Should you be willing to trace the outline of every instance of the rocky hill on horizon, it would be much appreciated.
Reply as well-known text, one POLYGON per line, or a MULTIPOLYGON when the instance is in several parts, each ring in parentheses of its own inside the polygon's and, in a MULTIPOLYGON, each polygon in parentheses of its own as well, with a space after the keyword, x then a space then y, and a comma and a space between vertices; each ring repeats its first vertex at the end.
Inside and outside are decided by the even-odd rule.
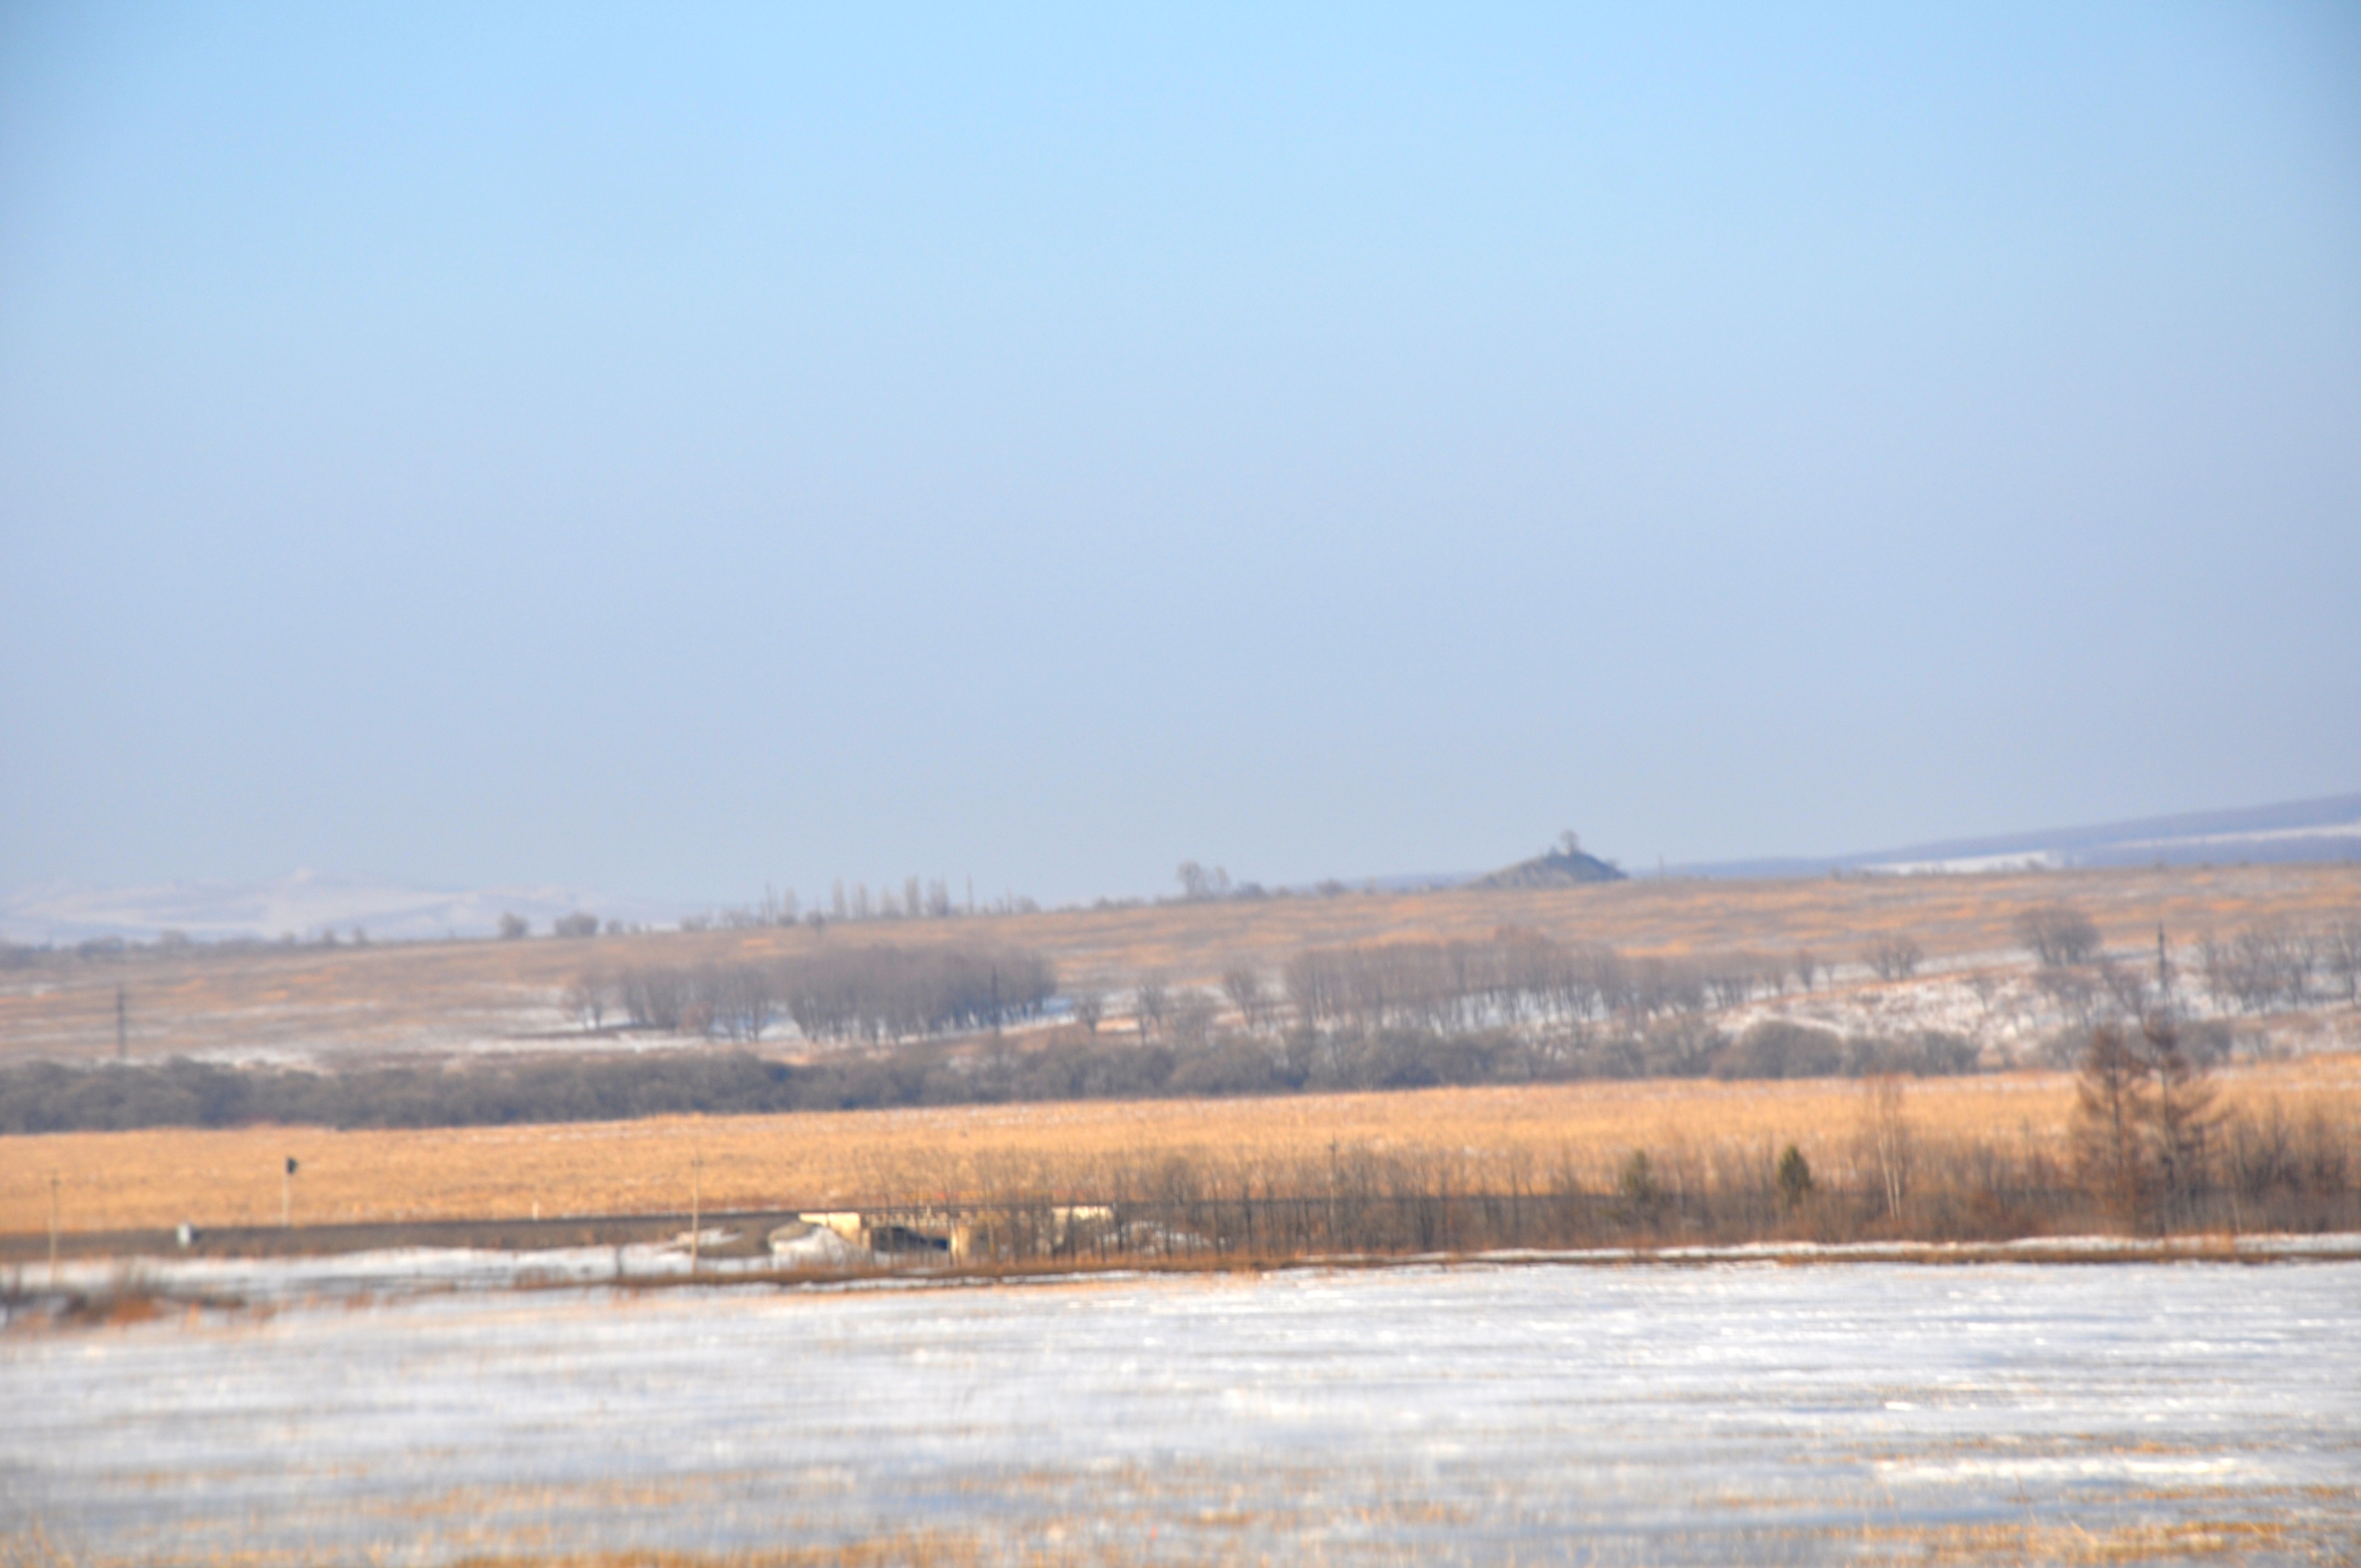
POLYGON ((1554 888, 1626 880, 1626 873, 1613 864, 1581 850, 1576 838, 1570 833, 1563 836, 1558 846, 1536 857, 1494 872, 1466 883, 1467 887, 1483 890, 1554 888))

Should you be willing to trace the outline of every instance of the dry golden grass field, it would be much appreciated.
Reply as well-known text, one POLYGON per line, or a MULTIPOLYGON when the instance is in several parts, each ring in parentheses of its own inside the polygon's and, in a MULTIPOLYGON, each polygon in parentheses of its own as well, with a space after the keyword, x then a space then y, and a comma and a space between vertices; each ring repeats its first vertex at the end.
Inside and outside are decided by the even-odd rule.
POLYGON ((1638 953, 1813 950, 1822 960, 1849 961, 1875 937, 1910 935, 1935 961, 2018 962, 2010 923, 2027 907, 2063 899, 2089 912, 2113 946, 2147 948, 2161 923, 2177 943, 2268 918, 2309 922, 2361 915, 2361 867, 2347 863, 1939 876, 1708 882, 1643 880, 1573 889, 1345 895, 1060 911, 1028 916, 738 930, 590 938, 136 951, 117 961, 50 958, 0 974, 0 1060, 99 1058, 115 1054, 117 986, 127 999, 130 1055, 149 1058, 200 1052, 346 1058, 390 1055, 434 1056, 564 1043, 558 995, 586 970, 805 952, 818 945, 995 943, 1038 949, 1051 958, 1067 986, 1117 991, 1152 970, 1179 984, 1211 984, 1233 964, 1276 968, 1304 947, 1421 938, 1475 938, 1510 925, 1638 953))
MULTIPOLYGON (((1847 1080, 1730 1083, 1661 1080, 1225 1101, 1104 1102, 415 1131, 349 1131, 279 1127, 47 1135, 0 1139, 0 1234, 27 1234, 47 1227, 51 1174, 58 1176, 63 1229, 72 1232, 277 1223, 283 1158, 299 1158, 294 1215, 300 1223, 677 1212, 688 1208, 693 1161, 702 1160, 701 1200, 708 1210, 826 1207, 884 1200, 976 1200, 1038 1194, 1104 1194, 1177 1157, 1226 1185, 1249 1175, 1306 1168, 1337 1149, 1417 1156, 1454 1166, 1457 1189, 1528 1187, 1563 1169, 1598 1188, 1634 1147, 1675 1166, 1734 1157, 1766 1163, 1791 1140, 1821 1169, 1840 1178, 1857 1155, 1869 1091, 1847 1080)), ((1914 1136, 1929 1153, 1971 1144, 2061 1151, 2074 1093, 2070 1074, 2023 1072, 1910 1081, 1904 1110, 1914 1136)), ((2258 1115, 2276 1102, 2293 1119, 2319 1115, 2345 1129, 2361 1126, 2361 1056, 2323 1056, 2228 1069, 2218 1077, 2221 1110, 2258 1115)))

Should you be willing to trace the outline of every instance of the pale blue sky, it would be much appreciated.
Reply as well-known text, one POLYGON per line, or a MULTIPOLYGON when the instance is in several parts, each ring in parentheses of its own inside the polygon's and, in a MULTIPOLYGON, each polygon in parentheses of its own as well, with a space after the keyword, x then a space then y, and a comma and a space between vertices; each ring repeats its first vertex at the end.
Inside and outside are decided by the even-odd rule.
POLYGON ((268 878, 302 864, 443 885, 539 880, 689 900, 937 872, 1056 900, 1162 890, 1184 856, 1268 882, 1501 864, 1570 826, 1628 864, 1810 852, 2361 790, 2361 31, 2338 6, 2106 6, 1035 10, 980 18, 862 7, 12 6, 0 49, 0 883, 268 878))

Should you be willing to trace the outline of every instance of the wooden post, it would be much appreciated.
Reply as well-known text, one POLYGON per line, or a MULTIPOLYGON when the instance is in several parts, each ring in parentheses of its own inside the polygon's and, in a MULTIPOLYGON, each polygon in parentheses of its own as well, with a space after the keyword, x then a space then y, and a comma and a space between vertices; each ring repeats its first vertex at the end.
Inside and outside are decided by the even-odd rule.
POLYGON ((1329 1151, 1328 1196, 1328 1246, 1331 1251, 1341 1250, 1338 1235, 1337 1192, 1337 1176, 1338 1145, 1333 1137, 1329 1151))
POLYGON ((293 1175, 297 1172, 299 1162, 293 1156, 285 1157, 282 1178, 282 1229, 291 1229, 291 1183, 293 1175))

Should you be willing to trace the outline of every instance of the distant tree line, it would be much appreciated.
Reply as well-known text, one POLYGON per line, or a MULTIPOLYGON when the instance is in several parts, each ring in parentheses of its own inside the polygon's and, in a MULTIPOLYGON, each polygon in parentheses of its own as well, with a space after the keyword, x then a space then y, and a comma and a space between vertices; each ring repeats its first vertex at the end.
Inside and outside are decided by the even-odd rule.
MULTIPOLYGON (((2070 1022, 2069 1036, 2059 1043, 2072 1052, 2086 1032, 2104 1023, 2138 1023, 2158 1015, 2185 1015, 2195 998, 2203 997, 2220 1013, 2253 1014, 2326 1004, 2361 1005, 2361 916, 2346 915, 2309 925, 2283 918, 2258 922, 2226 934, 2207 933, 2196 943, 2195 962, 2185 970, 2158 930, 2153 948, 2111 951, 2089 914, 2066 904, 2053 904, 2025 911, 2013 924, 2019 944, 2036 959, 2035 984, 2070 1022)), ((2220 1032, 2200 1030, 2183 1045, 2204 1050, 2220 1032)))
POLYGON ((926 879, 914 875, 904 879, 898 891, 889 883, 873 889, 864 882, 834 881, 828 899, 805 908, 792 886, 782 892, 767 888, 759 903, 713 909, 684 916, 679 923, 684 931, 787 927, 805 923, 818 930, 829 924, 890 920, 946 919, 984 914, 1036 913, 1039 907, 1033 900, 1011 894, 979 906, 970 883, 963 896, 955 895, 948 877, 926 879))
POLYGON ((1454 1033, 1534 1025, 1582 1025, 1616 1019, 1639 1026, 1664 1014, 1693 1014, 1743 1005, 1762 995, 1784 993, 1791 977, 1808 986, 1821 967, 1806 954, 1786 961, 1741 951, 1704 958, 1627 957, 1605 946, 1567 947, 1538 932, 1506 929, 1483 941, 1410 941, 1305 949, 1288 960, 1282 978, 1298 1022, 1317 1030, 1340 1028, 1359 1032, 1400 1028, 1454 1033))
POLYGON ((1176 1036, 1146 1044, 1069 1026, 1020 1047, 1011 1036, 977 1044, 917 1036, 873 1049, 786 1064, 739 1050, 567 1056, 517 1062, 320 1071, 228 1067, 183 1059, 81 1066, 43 1062, 0 1069, 0 1135, 166 1126, 228 1127, 274 1123, 346 1127, 401 1127, 610 1120, 692 1113, 719 1114, 1084 1100, 1273 1095, 1661 1076, 1752 1078, 1966 1072, 1975 1060, 1972 1046, 1949 1036, 1846 1036, 1774 1020, 1736 1036, 1676 1023, 1573 1047, 1565 1038, 1504 1029, 1448 1034, 1415 1028, 1318 1032, 1298 1027, 1277 1036, 1218 1031, 1194 1042, 1176 1036))
POLYGON ((2200 943, 2200 968, 2208 987, 2221 1005, 2252 1013, 2278 1007, 2301 1007, 2316 1000, 2336 1000, 2361 1005, 2361 915, 2310 927, 2284 920, 2257 923, 2223 938, 2209 934, 2200 943))
MULTIPOLYGON (((1353 1146, 1260 1156, 1213 1150, 1101 1166, 1090 1199, 1107 1204, 1096 1228, 1077 1234, 1071 1195, 1054 1198, 1021 1176, 961 1206, 990 1257, 1007 1261, 1183 1252, 1279 1257, 1338 1252, 1471 1252, 1500 1247, 1729 1243, 1773 1238, 1938 1241, 2122 1232, 2349 1232, 2361 1223, 2361 1149, 2351 1117, 2324 1103, 2218 1111, 2200 1071, 2177 1055, 2169 1032, 2101 1031, 2090 1040, 2068 1142, 1959 1135, 1913 1118, 1903 1084, 1890 1078, 1864 1083, 1857 1120, 1803 1129, 1781 1149, 1709 1135, 1647 1147, 1575 1147, 1505 1164, 1457 1147, 1353 1146)), ((21 1133, 83 1126, 280 1124, 407 1127, 917 1102, 943 1081, 950 1058, 915 1047, 806 1070, 733 1053, 489 1065, 458 1075, 426 1067, 328 1075, 175 1063, 130 1069, 45 1067, 0 1071, 0 1130, 21 1133)), ((940 1209, 933 1188, 873 1198, 940 1209)))
POLYGON ((876 946, 836 949, 777 959, 679 965, 650 965, 587 975, 566 992, 567 1004, 581 1023, 598 1028, 609 1014, 632 1027, 755 1043, 782 1020, 789 1020, 808 1041, 880 1043, 996 1028, 1038 1017, 1058 989, 1054 967, 1038 952, 991 948, 876 946))
POLYGON ((797 1103, 787 1069, 742 1054, 702 1052, 481 1065, 456 1072, 433 1066, 316 1071, 229 1067, 184 1059, 85 1068, 46 1062, 0 1069, 0 1134, 17 1135, 74 1130, 122 1130, 159 1126, 231 1127, 272 1124, 351 1128, 451 1126, 631 1119, 666 1114, 792 1111, 797 1103))

